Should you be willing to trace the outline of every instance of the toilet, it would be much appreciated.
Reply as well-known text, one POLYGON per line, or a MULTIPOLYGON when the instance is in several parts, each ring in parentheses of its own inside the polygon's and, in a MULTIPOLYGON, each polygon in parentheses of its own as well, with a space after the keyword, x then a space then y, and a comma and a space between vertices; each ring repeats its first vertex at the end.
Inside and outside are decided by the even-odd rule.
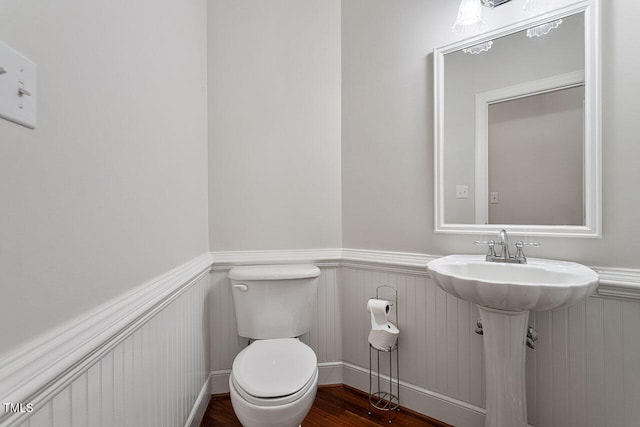
POLYGON ((296 265, 275 265, 245 266, 232 268, 229 273, 238 334, 253 341, 235 357, 229 379, 230 397, 235 414, 244 427, 292 427, 299 426, 311 408, 317 391, 318 377, 317 359, 313 350, 297 338, 310 331, 317 304, 317 284, 320 271, 315 265, 300 264, 296 265))

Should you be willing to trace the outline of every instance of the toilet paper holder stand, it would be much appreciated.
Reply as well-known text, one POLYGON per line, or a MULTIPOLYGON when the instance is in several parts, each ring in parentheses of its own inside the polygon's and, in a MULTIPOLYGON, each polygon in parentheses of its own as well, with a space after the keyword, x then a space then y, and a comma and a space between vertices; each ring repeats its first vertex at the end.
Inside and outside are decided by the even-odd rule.
MULTIPOLYGON (((388 415, 388 423, 392 424, 391 411, 400 411, 399 388, 399 367, 398 344, 398 338, 396 338, 395 344, 391 347, 387 349, 382 349, 375 347, 369 342, 369 403, 368 414, 372 415, 372 408, 383 411, 387 411, 388 415), (388 391, 382 391, 380 364, 380 353, 389 353, 389 360, 388 391), (376 355, 377 370, 375 373, 375 383, 378 387, 373 391, 374 381, 374 374, 372 370, 372 356, 375 351, 376 355), (394 352, 396 365, 395 376, 395 391, 394 388, 394 377, 392 368, 393 364, 394 352)), ((375 299, 384 299, 389 301, 395 312, 395 325, 398 326, 398 296, 397 289, 388 285, 381 285, 376 288, 376 292, 375 299), (382 298, 383 294, 388 294, 393 296, 393 298, 382 298)))

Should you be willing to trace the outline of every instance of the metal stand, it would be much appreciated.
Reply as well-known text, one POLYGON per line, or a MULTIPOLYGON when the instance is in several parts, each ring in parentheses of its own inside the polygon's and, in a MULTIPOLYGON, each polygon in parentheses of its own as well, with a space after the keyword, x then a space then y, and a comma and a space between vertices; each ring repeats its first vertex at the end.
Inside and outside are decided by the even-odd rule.
MULTIPOLYGON (((388 423, 392 424, 391 411, 400 411, 399 398, 399 366, 398 343, 397 339, 395 345, 387 349, 379 349, 369 344, 369 402, 368 415, 372 415, 372 407, 378 410, 387 411, 388 417, 388 423), (389 357, 389 368, 388 391, 382 391, 380 368, 380 353, 388 353, 389 357), (372 354, 375 350, 377 357, 376 383, 377 387, 375 391, 373 389, 372 354), (394 392, 394 379, 392 367, 392 361, 394 352, 396 358, 395 395, 394 392)), ((383 285, 376 288, 376 294, 375 299, 380 299, 380 292, 381 288, 387 288, 393 291, 394 298, 391 303, 395 308, 396 327, 398 323, 397 290, 389 285, 383 285)))

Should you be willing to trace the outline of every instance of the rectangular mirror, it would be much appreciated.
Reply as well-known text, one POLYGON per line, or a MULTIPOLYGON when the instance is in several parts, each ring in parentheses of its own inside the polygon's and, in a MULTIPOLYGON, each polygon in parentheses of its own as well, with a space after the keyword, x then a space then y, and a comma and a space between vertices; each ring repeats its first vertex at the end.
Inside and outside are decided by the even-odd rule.
POLYGON ((596 20, 592 1, 581 3, 434 50, 435 138, 435 232, 489 234, 507 227, 512 234, 594 237, 601 236, 599 54, 596 20))

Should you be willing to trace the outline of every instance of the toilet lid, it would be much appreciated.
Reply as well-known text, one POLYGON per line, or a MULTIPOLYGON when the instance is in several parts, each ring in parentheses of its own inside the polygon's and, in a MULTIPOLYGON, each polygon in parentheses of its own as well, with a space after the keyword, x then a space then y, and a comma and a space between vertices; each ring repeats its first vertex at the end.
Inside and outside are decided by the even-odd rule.
POLYGON ((232 372, 237 383, 243 390, 253 396, 264 398, 274 398, 289 395, 298 391, 310 380, 314 373, 317 365, 317 359, 313 350, 305 344, 294 338, 258 340, 247 347, 238 354, 233 363, 232 372))

